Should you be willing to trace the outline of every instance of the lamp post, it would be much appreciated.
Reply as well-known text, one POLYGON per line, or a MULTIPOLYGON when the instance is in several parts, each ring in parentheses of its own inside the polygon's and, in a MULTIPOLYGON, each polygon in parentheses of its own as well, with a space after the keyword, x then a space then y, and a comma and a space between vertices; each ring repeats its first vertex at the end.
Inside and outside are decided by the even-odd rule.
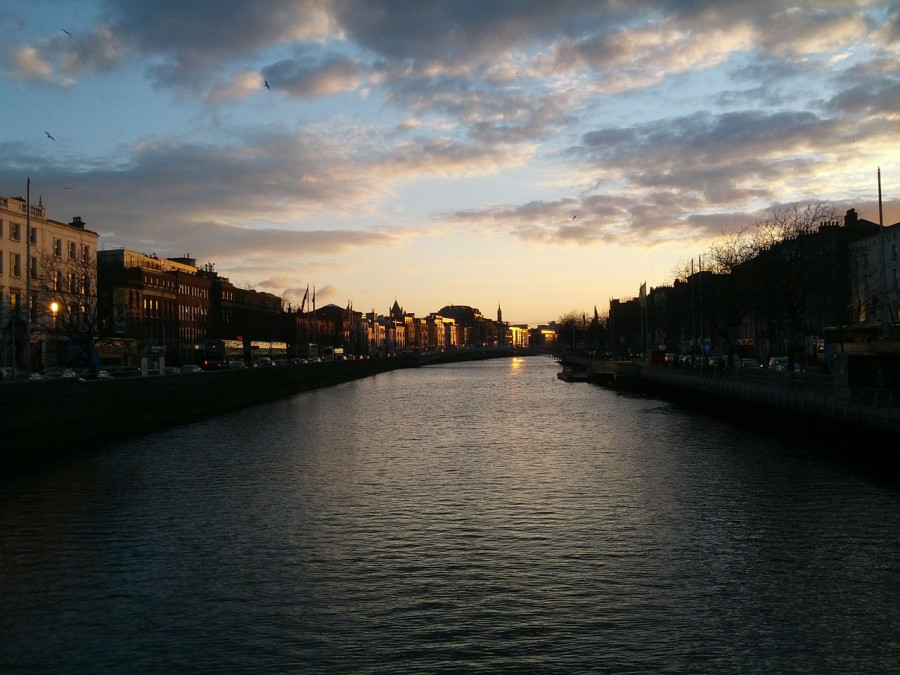
MULTIPOLYGON (((53 365, 59 365, 59 342, 57 326, 57 316, 60 305, 56 300, 50 302, 49 308, 52 313, 52 324, 51 328, 53 333, 52 337, 53 351, 53 365)), ((43 343, 44 347, 44 354, 42 359, 45 363, 49 363, 46 357, 46 346, 47 342, 46 339, 43 343)))

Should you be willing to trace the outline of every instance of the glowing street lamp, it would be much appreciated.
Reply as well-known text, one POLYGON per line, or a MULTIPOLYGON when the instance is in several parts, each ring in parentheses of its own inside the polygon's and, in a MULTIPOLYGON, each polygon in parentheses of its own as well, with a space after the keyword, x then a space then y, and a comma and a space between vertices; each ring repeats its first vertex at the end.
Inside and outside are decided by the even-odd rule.
POLYGON ((55 330, 57 323, 57 314, 59 309, 59 305, 56 301, 52 301, 50 305, 50 309, 53 315, 53 326, 55 330))

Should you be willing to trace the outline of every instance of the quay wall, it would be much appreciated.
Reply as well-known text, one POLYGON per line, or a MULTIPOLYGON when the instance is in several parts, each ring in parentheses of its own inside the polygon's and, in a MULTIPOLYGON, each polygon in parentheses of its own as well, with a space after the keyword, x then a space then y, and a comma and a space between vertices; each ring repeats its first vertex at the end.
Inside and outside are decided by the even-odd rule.
POLYGON ((748 373, 732 370, 725 371, 671 368, 638 362, 590 362, 591 380, 598 384, 653 396, 706 412, 753 429, 791 436, 822 451, 838 455, 859 455, 885 462, 893 466, 900 464, 900 454, 895 445, 900 426, 900 391, 893 389, 849 386, 844 378, 818 374, 748 373))
POLYGON ((188 374, 117 378, 84 381, 75 378, 52 381, 27 381, 0 384, 0 462, 7 465, 39 462, 69 453, 87 450, 109 443, 308 390, 330 386, 404 367, 398 358, 377 359, 216 371, 188 374))

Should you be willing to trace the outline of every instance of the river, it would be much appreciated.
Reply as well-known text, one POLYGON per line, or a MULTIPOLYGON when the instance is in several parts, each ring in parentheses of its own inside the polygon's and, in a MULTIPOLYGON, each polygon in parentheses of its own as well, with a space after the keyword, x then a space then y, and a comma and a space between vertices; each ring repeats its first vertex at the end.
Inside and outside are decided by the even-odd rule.
POLYGON ((895 484, 825 457, 799 442, 752 431, 659 401, 557 380, 555 362, 529 357, 400 370, 266 404, 71 457, 42 471, 0 479, 0 669, 4 672, 452 672, 896 672, 900 666, 900 492, 895 484))

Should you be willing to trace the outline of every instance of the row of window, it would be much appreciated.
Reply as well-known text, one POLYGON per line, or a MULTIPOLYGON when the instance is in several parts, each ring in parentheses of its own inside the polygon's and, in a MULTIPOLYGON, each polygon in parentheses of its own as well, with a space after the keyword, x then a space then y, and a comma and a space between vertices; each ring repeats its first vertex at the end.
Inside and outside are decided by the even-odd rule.
MULTIPOLYGON (((78 260, 79 252, 81 262, 86 263, 90 261, 90 246, 85 244, 80 245, 80 252, 78 243, 69 241, 67 244, 67 255, 69 260, 74 261, 78 260)), ((5 226, 7 226, 9 239, 12 241, 21 241, 21 224, 17 222, 10 222, 6 223, 0 218, 0 238, 2 238, 5 226)), ((53 238, 53 255, 58 258, 63 258, 63 240, 60 238, 53 238)), ((37 238, 37 228, 31 227, 31 243, 36 245, 38 243, 37 238)))
MULTIPOLYGON (((89 294, 91 289, 90 276, 70 272, 65 275, 61 272, 57 272, 54 282, 54 290, 74 293, 89 294)), ((22 277, 22 254, 10 252, 9 257, 9 274, 13 277, 22 277)), ((32 279, 39 278, 37 258, 32 257, 30 275, 32 279)), ((0 249, 0 275, 4 274, 4 260, 3 251, 0 249)))

